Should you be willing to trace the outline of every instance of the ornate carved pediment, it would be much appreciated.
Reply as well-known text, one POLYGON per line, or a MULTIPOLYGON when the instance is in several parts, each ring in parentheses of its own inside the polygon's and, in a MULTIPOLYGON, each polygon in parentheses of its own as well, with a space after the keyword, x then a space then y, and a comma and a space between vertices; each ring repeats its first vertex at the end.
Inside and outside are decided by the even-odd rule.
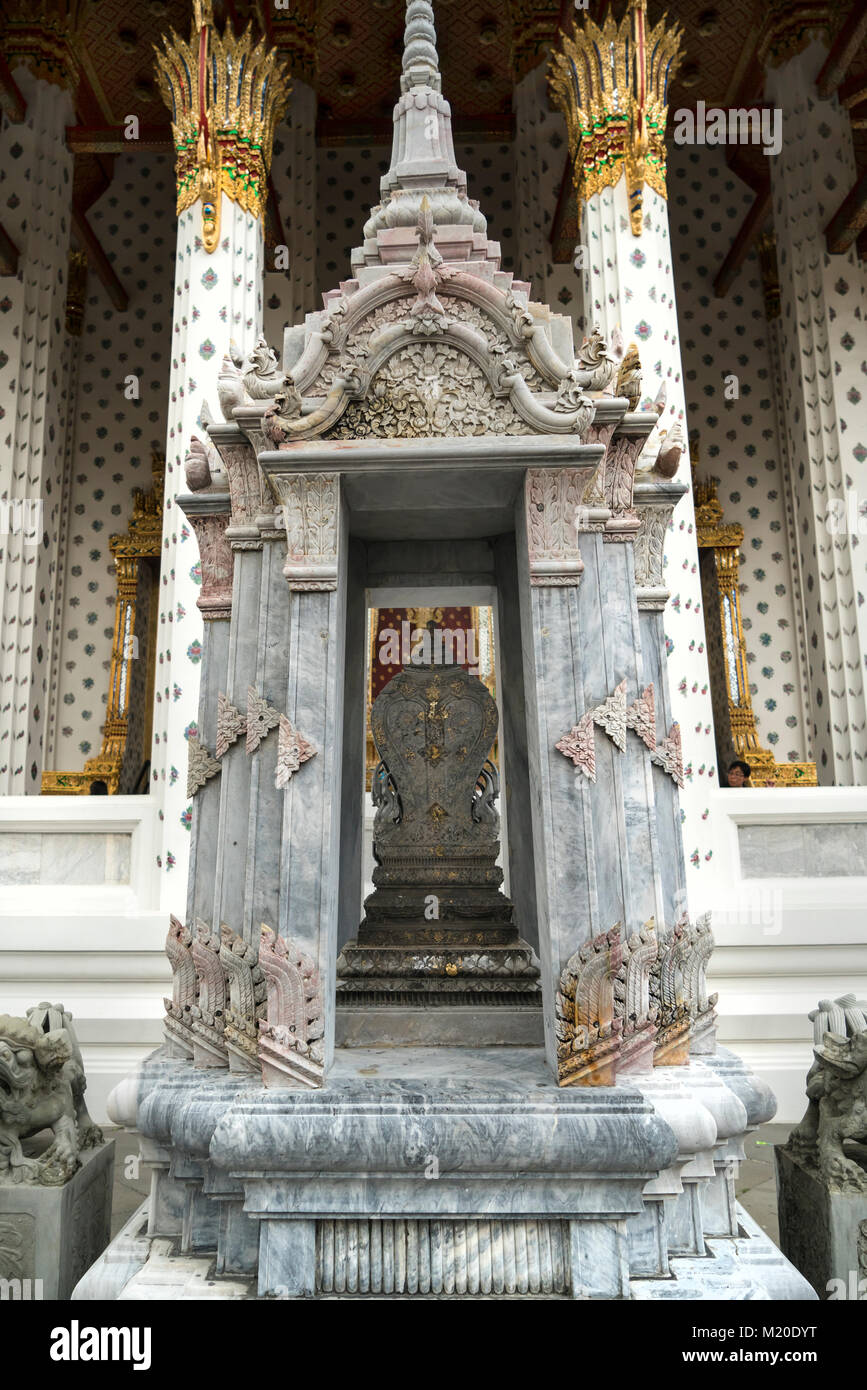
POLYGON ((373 380, 369 395, 363 400, 350 403, 330 437, 337 439, 482 435, 524 435, 533 432, 509 401, 496 398, 482 370, 467 354, 445 343, 413 343, 395 353, 373 380))
POLYGON ((593 417, 593 405, 584 389, 599 376, 601 362, 563 361, 552 343, 549 310, 528 303, 526 292, 502 275, 503 287, 445 261, 434 243, 434 229, 422 211, 417 230, 419 246, 412 260, 361 286, 353 280, 336 294, 307 335, 304 348, 275 404, 263 420, 263 432, 272 447, 285 448, 295 440, 317 438, 460 436, 474 434, 572 433, 583 439, 593 417))

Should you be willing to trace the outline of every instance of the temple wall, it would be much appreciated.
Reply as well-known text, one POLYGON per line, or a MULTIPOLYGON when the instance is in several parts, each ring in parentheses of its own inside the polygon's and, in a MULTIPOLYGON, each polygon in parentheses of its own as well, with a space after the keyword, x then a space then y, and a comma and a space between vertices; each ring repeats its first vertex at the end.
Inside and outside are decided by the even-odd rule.
MULTIPOLYGON (((727 522, 742 524, 745 534, 740 563, 740 594, 754 713, 760 740, 780 762, 805 760, 809 755, 803 724, 797 654, 798 619, 787 547, 778 433, 772 394, 772 373, 760 268, 753 248, 726 298, 715 298, 712 282, 755 195, 725 166, 725 149, 672 147, 668 151, 671 225, 690 437, 699 432, 699 476, 720 478, 719 497, 727 522), (726 400, 724 377, 737 375, 739 398, 726 400)), ((672 580, 673 605, 681 600, 672 580)))
POLYGON ((111 535, 125 530, 132 510, 134 489, 151 487, 151 450, 164 451, 170 346, 174 234, 174 176, 170 157, 150 154, 117 157, 112 185, 88 213, 88 219, 129 298, 128 310, 121 314, 111 304, 103 284, 91 270, 88 277, 77 402, 74 414, 73 465, 60 652, 51 677, 58 719, 52 768, 75 771, 99 751, 107 697, 116 592, 115 569, 108 543, 111 535), (139 379, 139 399, 125 397, 125 378, 133 374, 139 379))

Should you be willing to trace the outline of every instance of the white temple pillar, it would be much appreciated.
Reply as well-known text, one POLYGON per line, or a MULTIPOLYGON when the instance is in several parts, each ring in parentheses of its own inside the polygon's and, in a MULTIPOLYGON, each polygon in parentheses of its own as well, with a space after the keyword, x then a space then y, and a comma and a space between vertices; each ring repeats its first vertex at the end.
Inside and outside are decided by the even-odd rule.
MULTIPOLYGON (((632 394, 632 409, 651 404, 666 392, 658 429, 671 435, 675 428, 684 445, 677 478, 691 482, 685 435, 685 401, 665 181, 666 93, 681 56, 679 30, 661 21, 651 33, 644 33, 645 18, 640 0, 632 0, 620 24, 609 14, 601 29, 587 18, 562 35, 551 66, 551 92, 566 118, 579 209, 584 260, 584 315, 588 324, 597 324, 610 345, 620 331, 625 349, 634 344, 640 357, 640 376, 624 360, 617 391, 632 394), (628 67, 625 53, 648 53, 642 75, 647 148, 642 160, 633 116, 628 109, 639 66, 628 67), (588 60, 598 50, 611 58, 605 66, 588 60), (588 113, 594 104, 607 118, 594 124, 588 113)), ((672 718, 680 724, 685 782, 680 795, 683 841, 691 909, 696 912, 712 907, 709 862, 713 851, 707 813, 710 793, 717 785, 716 756, 692 494, 689 490, 676 507, 665 538, 665 582, 672 596, 665 614, 672 718)))
POLYGON ((513 99, 515 122, 514 154, 515 158, 515 204, 518 222, 517 242, 519 261, 514 268, 519 277, 529 281, 532 273, 532 298, 542 303, 547 303, 545 270, 551 259, 551 248, 547 230, 556 204, 557 186, 543 187, 544 146, 547 122, 558 119, 549 112, 546 93, 546 68, 542 65, 531 70, 515 84, 513 99))
POLYGON ((278 268, 266 275, 266 307, 273 286, 278 295, 279 307, 271 315, 265 307, 269 341, 280 343, 284 324, 303 324, 305 314, 321 306, 317 293, 316 267, 318 230, 316 216, 317 158, 315 133, 317 105, 315 90, 306 83, 293 78, 292 93, 286 119, 276 135, 272 175, 280 206, 288 263, 282 270, 278 268))
MULTIPOLYGON (((867 606, 862 602, 867 580, 867 456, 864 432, 864 327, 867 310, 866 278, 853 243, 845 254, 829 254, 824 230, 857 179, 849 115, 834 98, 819 99, 815 81, 828 53, 822 44, 813 40, 806 49, 766 73, 765 98, 782 113, 782 150, 769 160, 780 294, 779 336, 786 379, 782 400, 785 446, 793 465, 790 471, 791 497, 803 581, 813 750, 819 784, 867 785, 867 701, 865 697, 865 664, 867 660, 867 606)), ((771 63, 775 45, 769 39, 771 63)))
MULTIPOLYGON (((0 372, 0 592, 2 596, 3 640, 0 644, 0 794, 39 794, 43 767, 57 575, 64 448, 67 412, 64 323, 71 217, 72 161, 64 131, 73 118, 73 105, 66 87, 33 75, 27 67, 15 66, 14 79, 26 102, 26 115, 20 124, 5 119, 0 134, 0 168, 14 175, 19 200, 3 198, 3 226, 19 253, 18 273, 2 279, 2 297, 9 305, 3 315, 0 372)), ((7 55, 14 61, 15 34, 4 36, 7 55)), ((27 55, 38 69, 35 50, 27 55)))
POLYGON ((158 860, 162 875, 161 905, 182 914, 188 864, 191 809, 186 786, 187 741, 196 728, 203 622, 196 603, 200 590, 199 554, 195 534, 174 500, 186 487, 183 464, 193 434, 203 432, 203 408, 216 417, 222 361, 232 341, 240 352, 250 349, 262 330, 263 230, 269 164, 275 123, 285 106, 289 89, 275 52, 248 36, 234 37, 230 23, 222 37, 214 30, 209 4, 204 2, 201 25, 194 26, 191 41, 165 40, 166 55, 158 54, 162 93, 173 114, 177 156, 178 220, 166 461, 165 497, 151 779, 151 793, 160 796, 163 821, 158 860), (221 85, 243 57, 256 74, 249 88, 217 113, 210 79, 206 87, 207 137, 199 120, 199 35, 206 29, 207 63, 221 85))
POLYGON ((810 663, 807 650, 806 579, 798 517, 795 506, 796 492, 793 463, 786 426, 786 398, 784 360, 785 346, 781 320, 780 290, 775 237, 765 233, 758 243, 768 337, 769 354, 782 486, 789 587, 792 597, 795 620, 792 642, 800 712, 800 727, 803 732, 803 754, 807 760, 814 761, 813 742, 814 723, 810 693, 810 663))
POLYGON ((62 443, 62 460, 60 466, 60 498, 58 503, 56 529, 57 548, 56 561, 56 579, 52 587, 52 605, 50 644, 46 656, 48 687, 43 748, 43 768, 53 769, 60 718, 59 705, 61 689, 60 673, 64 606, 69 565, 68 557, 75 457, 75 429, 81 359, 81 339, 83 330, 87 282, 87 256, 81 249, 69 252, 63 348, 63 374, 61 392, 65 405, 65 431, 62 443))

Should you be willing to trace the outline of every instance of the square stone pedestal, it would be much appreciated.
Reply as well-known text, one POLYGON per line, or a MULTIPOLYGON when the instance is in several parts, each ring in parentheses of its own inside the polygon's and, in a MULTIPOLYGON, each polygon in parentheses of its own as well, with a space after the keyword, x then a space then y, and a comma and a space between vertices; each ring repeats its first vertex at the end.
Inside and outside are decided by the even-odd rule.
POLYGON ((11 1287, 7 1296, 49 1300, 67 1300, 78 1280, 105 1249, 110 1238, 114 1141, 109 1141, 82 1154, 82 1167, 66 1185, 56 1187, 0 1184, 0 1279, 23 1281, 11 1287))
POLYGON ((859 1266, 859 1243, 862 1261, 867 1260, 867 1193, 831 1192, 816 1172, 806 1167, 781 1146, 775 1146, 780 1243, 783 1253, 796 1266, 815 1289, 820 1298, 827 1298, 834 1289, 828 1287, 831 1280, 843 1281, 836 1289, 838 1298, 856 1298, 859 1280, 865 1280, 863 1287, 867 1293, 867 1266, 859 1266))

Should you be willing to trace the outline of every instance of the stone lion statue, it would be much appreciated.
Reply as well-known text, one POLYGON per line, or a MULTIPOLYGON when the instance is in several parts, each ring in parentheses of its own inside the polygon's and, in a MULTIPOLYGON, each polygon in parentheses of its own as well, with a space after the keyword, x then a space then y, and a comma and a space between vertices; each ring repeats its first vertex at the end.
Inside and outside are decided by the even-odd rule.
POLYGON ((806 1088, 809 1105, 803 1120, 792 1132, 786 1147, 796 1157, 809 1166, 817 1168, 830 1188, 839 1191, 867 1193, 867 1005, 848 994, 835 1001, 822 1001, 810 1016, 814 1023, 814 1062, 807 1075, 806 1088))
POLYGON ((92 1120, 84 1103, 85 1074, 70 1015, 59 1005, 40 1004, 29 1010, 26 1019, 0 1014, 0 1181, 36 1185, 62 1185, 80 1168, 80 1151, 102 1142, 102 1133, 92 1120), (45 1130, 52 1132, 53 1142, 39 1157, 27 1157, 21 1143, 45 1130))

